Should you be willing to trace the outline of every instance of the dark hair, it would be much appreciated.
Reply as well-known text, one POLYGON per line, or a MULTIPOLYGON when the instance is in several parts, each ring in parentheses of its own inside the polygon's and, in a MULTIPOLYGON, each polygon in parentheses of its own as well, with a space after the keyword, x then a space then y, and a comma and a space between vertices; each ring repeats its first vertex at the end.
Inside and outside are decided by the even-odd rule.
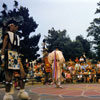
POLYGON ((57 45, 56 44, 55 49, 60 49, 60 47, 61 46, 57 45))
POLYGON ((43 51, 44 52, 48 52, 48 49, 45 48, 43 51))
POLYGON ((7 22, 6 26, 9 27, 10 24, 14 24, 14 25, 18 26, 18 22, 14 20, 11 20, 7 22))
POLYGON ((6 27, 9 32, 10 30, 10 24, 15 24, 13 25, 18 26, 18 22, 17 22, 14 20, 10 20, 6 23, 6 27))

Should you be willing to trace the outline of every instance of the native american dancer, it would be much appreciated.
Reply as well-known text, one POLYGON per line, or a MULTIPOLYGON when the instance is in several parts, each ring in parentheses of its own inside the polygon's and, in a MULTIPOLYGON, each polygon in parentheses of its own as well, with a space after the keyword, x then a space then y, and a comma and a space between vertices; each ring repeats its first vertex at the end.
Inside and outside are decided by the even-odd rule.
POLYGON ((50 84, 52 80, 51 76, 52 77, 51 71, 52 72, 50 63, 48 61, 48 50, 44 50, 44 58, 43 56, 44 67, 45 79, 44 83, 42 84, 50 84))
POLYGON ((18 94, 19 99, 31 100, 28 94, 24 89, 25 85, 25 81, 24 83, 26 75, 26 74, 23 67, 21 60, 20 56, 19 58, 19 52, 18 54, 20 43, 20 39, 18 35, 16 33, 18 29, 18 23, 14 20, 10 20, 7 24, 7 30, 4 36, 2 50, 1 49, 1 54, 2 66, 5 72, 5 94, 3 100, 13 100, 13 96, 11 94, 11 90, 13 86, 12 87, 13 83, 13 79, 16 77, 17 77, 19 82, 20 90, 18 94))
POLYGON ((48 56, 48 60, 51 65, 52 63, 52 76, 53 80, 56 85, 57 88, 62 88, 61 83, 61 76, 63 64, 65 61, 64 57, 61 51, 60 50, 59 51, 57 47, 56 50, 52 51, 48 56))

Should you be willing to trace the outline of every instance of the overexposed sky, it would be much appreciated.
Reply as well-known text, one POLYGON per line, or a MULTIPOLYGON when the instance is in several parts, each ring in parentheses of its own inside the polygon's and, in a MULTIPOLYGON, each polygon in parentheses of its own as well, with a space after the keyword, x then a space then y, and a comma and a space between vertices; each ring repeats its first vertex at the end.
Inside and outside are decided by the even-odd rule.
MULTIPOLYGON (((41 45, 41 43, 44 37, 44 35, 47 35, 49 28, 50 30, 53 26, 56 30, 61 30, 66 29, 67 31, 67 33, 72 40, 74 40, 76 36, 81 34, 86 38, 87 33, 86 30, 90 25, 90 22, 92 22, 94 18, 97 18, 97 15, 94 14, 97 8, 98 8, 97 3, 100 1, 98 0, 17 0, 19 3, 19 5, 22 5, 28 8, 29 10, 30 16, 33 16, 33 19, 39 24, 38 28, 37 28, 35 33, 41 33, 41 40, 39 44, 40 47, 41 45)), ((12 8, 13 2, 15 0, 0 0, 0 10, 2 9, 1 5, 2 7, 3 2, 7 4, 9 9, 12 8)))
POLYGON ((100 0, 40 0, 38 1, 50 2, 61 2, 59 3, 66 2, 98 2, 100 0))

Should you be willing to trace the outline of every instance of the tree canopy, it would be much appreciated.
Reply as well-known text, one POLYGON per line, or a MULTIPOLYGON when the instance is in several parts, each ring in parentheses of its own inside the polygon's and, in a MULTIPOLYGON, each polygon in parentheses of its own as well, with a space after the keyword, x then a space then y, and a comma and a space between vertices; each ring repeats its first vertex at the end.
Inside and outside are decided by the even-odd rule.
MULTIPOLYGON (((88 34, 88 35, 86 36, 91 37, 93 38, 91 42, 93 44, 91 45, 95 45, 93 46, 97 56, 97 59, 100 59, 100 17, 97 18, 94 18, 93 22, 90 23, 90 25, 87 30, 88 34)), ((96 4, 98 5, 96 6, 99 6, 99 8, 97 8, 95 14, 100 14, 100 2, 96 4)))
POLYGON ((90 56, 91 48, 90 42, 86 39, 83 39, 85 38, 81 35, 76 37, 76 41, 79 41, 81 44, 83 48, 83 52, 87 55, 88 58, 90 56))
POLYGON ((56 46, 60 46, 59 47, 62 51, 63 49, 66 44, 64 43, 68 42, 67 43, 71 41, 68 35, 66 38, 66 30, 60 31, 61 30, 56 31, 53 27, 51 30, 48 30, 48 36, 45 36, 46 41, 47 43, 47 47, 50 52, 55 49, 56 46))
POLYGON ((70 37, 65 33, 68 31, 64 30, 60 31, 62 30, 58 30, 58 31, 53 28, 49 30, 48 31, 48 36, 45 36, 45 38, 47 46, 49 52, 53 51, 56 47, 56 46, 59 47, 59 48, 63 53, 66 60, 69 60, 70 58, 74 60, 77 56, 78 57, 82 56, 84 52, 87 54, 90 52, 90 45, 88 41, 81 36, 77 36, 75 41, 71 41, 70 37))

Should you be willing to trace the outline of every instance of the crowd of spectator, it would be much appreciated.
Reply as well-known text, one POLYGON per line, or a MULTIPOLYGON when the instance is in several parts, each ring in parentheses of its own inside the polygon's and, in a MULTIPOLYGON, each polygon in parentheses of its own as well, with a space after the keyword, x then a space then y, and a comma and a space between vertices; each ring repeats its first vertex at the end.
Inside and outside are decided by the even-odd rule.
POLYGON ((100 74, 100 62, 98 61, 97 60, 97 64, 92 64, 90 61, 86 62, 88 61, 83 61, 85 60, 81 57, 80 57, 79 61, 77 57, 75 60, 76 61, 73 61, 70 59, 67 64, 65 64, 63 71, 63 72, 65 76, 66 81, 70 80, 70 82, 86 82, 84 83, 88 82, 86 83, 95 82, 99 82, 100 74))
MULTIPOLYGON (((91 61, 88 60, 81 56, 80 58, 76 57, 76 58, 73 62, 71 59, 63 64, 62 73, 62 82, 65 83, 63 82, 68 83, 66 82, 73 83, 79 83, 79 82, 83 83, 81 82, 86 83, 91 83, 100 82, 100 61, 97 61, 97 64, 92 64, 91 61)), ((49 75, 50 76, 46 77, 47 76, 45 66, 43 62, 39 62, 41 63, 36 63, 32 66, 29 69, 28 75, 29 75, 33 78, 36 80, 34 81, 41 82, 44 84, 51 84, 52 82, 52 68, 50 72, 49 70, 49 75), (47 82, 44 81, 47 80, 47 82), (46 79, 47 78, 49 79, 46 79)))

